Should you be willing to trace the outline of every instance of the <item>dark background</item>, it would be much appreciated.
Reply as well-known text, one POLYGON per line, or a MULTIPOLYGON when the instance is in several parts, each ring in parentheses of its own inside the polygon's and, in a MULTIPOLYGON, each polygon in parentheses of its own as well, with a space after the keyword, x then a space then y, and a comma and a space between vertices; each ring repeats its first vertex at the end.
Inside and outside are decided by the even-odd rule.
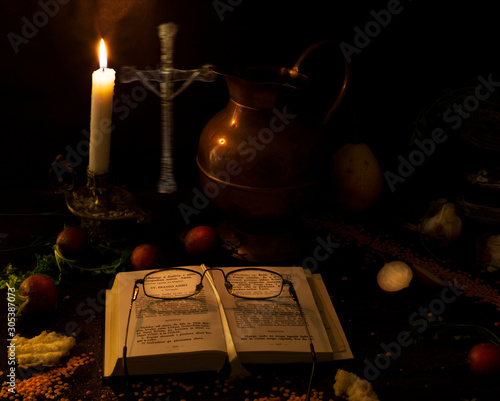
MULTIPOLYGON (((388 1, 352 1, 216 0, 221 4, 240 3, 219 17, 212 0, 60 0, 0 0, 0 86, 1 90, 0 149, 0 193, 3 212, 55 210, 54 198, 36 190, 51 190, 48 173, 54 159, 80 147, 90 123, 91 75, 98 67, 97 47, 101 36, 107 41, 110 68, 134 65, 140 68, 155 68, 161 60, 157 26, 168 21, 179 24, 175 50, 175 67, 191 69, 206 64, 292 66, 305 47, 317 41, 330 38, 353 46, 356 27, 363 30, 374 18, 370 11, 387 10, 388 1), (41 4, 59 4, 58 10, 15 50, 9 38, 22 35, 25 24, 44 16, 41 4), (32 197, 11 190, 28 189, 32 197)), ((351 60, 352 78, 348 97, 327 130, 332 148, 353 138, 353 119, 356 123, 356 135, 372 147, 385 171, 397 172, 398 157, 411 153, 413 122, 423 108, 441 96, 444 90, 478 85, 478 76, 498 75, 500 60, 500 27, 496 3, 479 0, 472 2, 412 0, 400 0, 400 12, 351 60)), ((332 218, 315 228, 324 239, 327 234, 342 245, 320 268, 331 288, 339 315, 355 354, 374 358, 380 351, 380 341, 391 342, 407 323, 408 314, 427 304, 431 294, 408 295, 400 301, 383 297, 373 285, 375 270, 387 259, 413 260, 404 247, 395 249, 398 243, 414 242, 413 232, 401 231, 396 210, 389 201, 384 209, 375 209, 371 220, 360 218, 364 226, 359 231, 332 218), (377 241, 385 231, 392 235, 381 242, 377 241)), ((192 202, 193 197, 181 192, 165 198, 149 196, 159 177, 160 151, 160 100, 150 91, 144 100, 124 113, 122 101, 113 119, 111 164, 118 184, 137 190, 139 204, 156 214, 151 225, 134 225, 129 243, 151 241, 163 245, 172 266, 192 264, 177 236, 187 223, 174 210, 185 198, 192 202)), ((472 398, 477 394, 498 394, 490 381, 475 380, 468 372, 464 347, 457 351, 451 341, 428 348, 407 349, 378 384, 377 393, 400 400, 401 394, 420 399, 439 393, 442 399, 472 398)), ((200 133, 209 119, 226 105, 228 96, 224 81, 196 83, 175 99, 175 172, 179 188, 188 192, 199 183, 195 160, 200 133)), ((470 150, 451 138, 455 132, 446 131, 451 137, 392 193, 385 184, 386 195, 400 201, 420 194, 435 200, 433 192, 457 191, 463 167, 471 157, 470 150)), ((63 224, 60 217, 4 216, 1 231, 9 234, 1 244, 11 248, 24 245, 29 237, 57 235, 63 224)), ((322 108, 335 97, 343 69, 338 63, 316 62, 319 93, 309 104, 322 108)), ((453 305, 450 321, 484 322, 492 327, 497 314, 492 305, 483 302, 478 310, 468 297, 453 305)), ((62 293, 61 322, 74 317, 77 304, 104 284, 91 278, 91 286, 67 284, 62 293)), ((475 230, 464 230, 466 236, 449 249, 452 271, 473 269, 475 230)), ((78 341, 82 350, 100 350, 100 319, 95 319, 78 341)), ((24 267, 33 266, 33 252, 22 249, 14 253, 2 253, 5 260, 24 267)), ((88 391, 90 380, 95 394, 103 389, 102 379, 92 364, 79 382, 88 391)), ((141 83, 125 84, 115 82, 115 100, 141 92, 141 83)), ((83 176, 88 162, 84 156, 76 166, 83 176)), ((303 256, 310 257, 318 244, 312 240, 303 256)), ((197 387, 214 380, 203 374, 197 387)), ((287 371, 280 372, 262 377, 287 377, 287 371)), ((332 372, 324 372, 330 389, 332 372)), ((213 209, 209 208, 199 219, 204 219, 213 209)), ((216 255, 217 266, 225 261, 216 255)), ((421 218, 420 209, 410 211, 421 218)), ((303 379, 300 370, 292 376, 303 379)), ((228 256, 230 265, 239 263, 228 256)), ((418 245, 415 249, 427 255, 418 245)))
MULTIPOLYGON (((355 27, 362 29, 374 18, 370 11, 387 10, 388 1, 284 1, 236 0, 205 1, 60 0, 14 2, 1 0, 1 72, 2 116, 0 127, 0 185, 2 189, 49 189, 48 171, 57 154, 68 155, 68 147, 75 149, 84 138, 82 132, 89 129, 91 86, 91 73, 98 67, 97 48, 100 38, 104 36, 108 49, 108 66, 118 71, 121 66, 133 65, 139 68, 155 68, 161 61, 157 25, 174 21, 179 27, 175 50, 175 67, 180 68, 196 68, 207 63, 218 65, 276 65, 290 67, 310 43, 331 38, 354 46, 355 27), (14 48, 11 34, 22 36, 26 21, 39 23, 36 34, 14 48), (57 11, 43 23, 41 4, 57 4, 57 11), (214 4, 228 5, 221 18, 214 4)), ((424 106, 441 95, 444 89, 477 84, 479 74, 485 77, 498 71, 500 28, 494 3, 485 1, 463 2, 442 1, 438 2, 401 0, 398 9, 402 9, 359 53, 352 56, 352 79, 349 95, 333 122, 328 127, 328 135, 338 143, 350 139, 352 118, 356 119, 358 136, 370 144, 385 170, 397 168, 397 156, 408 154, 413 121, 424 106)), ((117 182, 130 188, 155 188, 159 173, 160 139, 160 102, 149 90, 145 99, 125 111, 115 112, 111 161, 117 182)), ((175 99, 175 171, 179 187, 189 189, 198 184, 195 160, 198 138, 206 122, 226 104, 228 96, 224 81, 213 83, 196 83, 175 99)), ((319 62, 318 74, 323 92, 314 99, 320 106, 334 98, 342 71, 340 64, 319 62)), ((429 163, 400 187, 442 179, 440 174, 447 170, 434 164, 454 152, 446 143, 429 163)), ((124 84, 116 80, 115 99, 130 95, 138 83, 124 84)), ((88 160, 82 160, 78 167, 85 169, 88 160)))

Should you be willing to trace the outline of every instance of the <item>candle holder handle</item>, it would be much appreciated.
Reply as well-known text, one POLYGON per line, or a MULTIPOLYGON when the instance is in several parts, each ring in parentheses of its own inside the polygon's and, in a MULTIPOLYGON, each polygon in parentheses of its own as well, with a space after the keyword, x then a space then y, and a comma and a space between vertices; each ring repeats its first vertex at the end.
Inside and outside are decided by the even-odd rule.
POLYGON ((74 168, 66 161, 62 155, 57 155, 49 170, 49 181, 53 189, 57 193, 62 193, 74 190, 77 184, 77 174, 74 168))
POLYGON ((162 136, 162 150, 160 176, 157 187, 159 193, 172 193, 177 190, 177 186, 174 175, 173 148, 173 127, 174 123, 173 119, 174 115, 173 110, 173 99, 170 98, 174 93, 175 85, 172 79, 172 75, 170 72, 173 68, 174 41, 178 29, 176 24, 172 23, 168 23, 159 25, 158 32, 161 44, 161 67, 160 72, 163 78, 160 82, 162 117, 161 116, 162 136))

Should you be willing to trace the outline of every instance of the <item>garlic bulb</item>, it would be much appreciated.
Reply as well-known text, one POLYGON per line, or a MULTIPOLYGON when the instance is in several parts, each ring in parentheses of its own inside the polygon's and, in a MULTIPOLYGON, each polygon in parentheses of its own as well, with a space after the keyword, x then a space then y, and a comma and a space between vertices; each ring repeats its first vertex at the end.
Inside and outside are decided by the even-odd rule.
POLYGON ((424 220, 421 226, 421 233, 431 240, 442 246, 448 246, 462 234, 462 220, 458 214, 456 206, 452 203, 446 201, 437 212, 436 214, 431 217, 424 220))

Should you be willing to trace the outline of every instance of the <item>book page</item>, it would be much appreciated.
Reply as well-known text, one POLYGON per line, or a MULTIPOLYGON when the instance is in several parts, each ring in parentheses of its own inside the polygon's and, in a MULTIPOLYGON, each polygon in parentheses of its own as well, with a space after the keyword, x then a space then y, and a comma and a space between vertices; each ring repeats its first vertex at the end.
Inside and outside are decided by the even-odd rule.
POLYGON ((306 277, 307 277, 319 311, 325 326, 325 329, 330 339, 334 355, 334 360, 349 359, 353 358, 353 355, 337 314, 334 308, 326 287, 320 274, 311 274, 306 272, 306 277))
MULTIPOLYGON (((214 351, 225 352, 225 345, 224 336, 220 321, 220 316, 215 295, 210 286, 206 284, 200 293, 189 298, 169 300, 151 298, 144 295, 143 285, 139 283, 139 293, 137 299, 133 302, 127 345, 127 358, 131 363, 133 358, 151 355, 214 351)), ((108 295, 110 304, 114 306, 113 311, 106 323, 117 325, 111 329, 108 337, 113 338, 106 343, 108 347, 115 347, 114 357, 120 359, 124 342, 128 314, 134 283, 137 279, 145 276, 148 271, 121 273, 117 275, 112 289, 108 295)), ((189 267, 193 270, 200 271, 199 266, 189 267)))
MULTIPOLYGON (((265 300, 250 300, 238 298, 229 294, 225 288, 222 274, 214 271, 213 276, 225 309, 236 348, 243 361, 248 361, 251 353, 255 359, 260 358, 258 363, 277 362, 276 357, 264 359, 263 355, 270 354, 282 353, 285 359, 310 361, 311 357, 309 344, 309 337, 297 304, 290 294, 288 286, 284 286, 282 293, 279 297, 265 300), (290 354, 296 354, 295 358, 290 354)), ((275 271, 293 283, 311 334, 318 360, 330 360, 334 357, 331 346, 302 267, 262 267, 266 269, 275 271)), ((224 271, 228 272, 235 269, 224 267, 224 271)))

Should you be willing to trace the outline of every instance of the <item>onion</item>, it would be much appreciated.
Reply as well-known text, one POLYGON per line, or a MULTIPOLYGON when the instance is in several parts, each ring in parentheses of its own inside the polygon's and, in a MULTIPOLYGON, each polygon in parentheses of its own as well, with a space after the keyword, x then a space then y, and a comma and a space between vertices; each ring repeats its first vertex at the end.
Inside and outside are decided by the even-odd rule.
POLYGON ((394 293, 409 287, 410 284, 413 278, 413 273, 411 268, 405 263, 401 261, 391 261, 393 262, 386 263, 380 270, 377 275, 377 282, 382 290, 388 293, 394 293))

